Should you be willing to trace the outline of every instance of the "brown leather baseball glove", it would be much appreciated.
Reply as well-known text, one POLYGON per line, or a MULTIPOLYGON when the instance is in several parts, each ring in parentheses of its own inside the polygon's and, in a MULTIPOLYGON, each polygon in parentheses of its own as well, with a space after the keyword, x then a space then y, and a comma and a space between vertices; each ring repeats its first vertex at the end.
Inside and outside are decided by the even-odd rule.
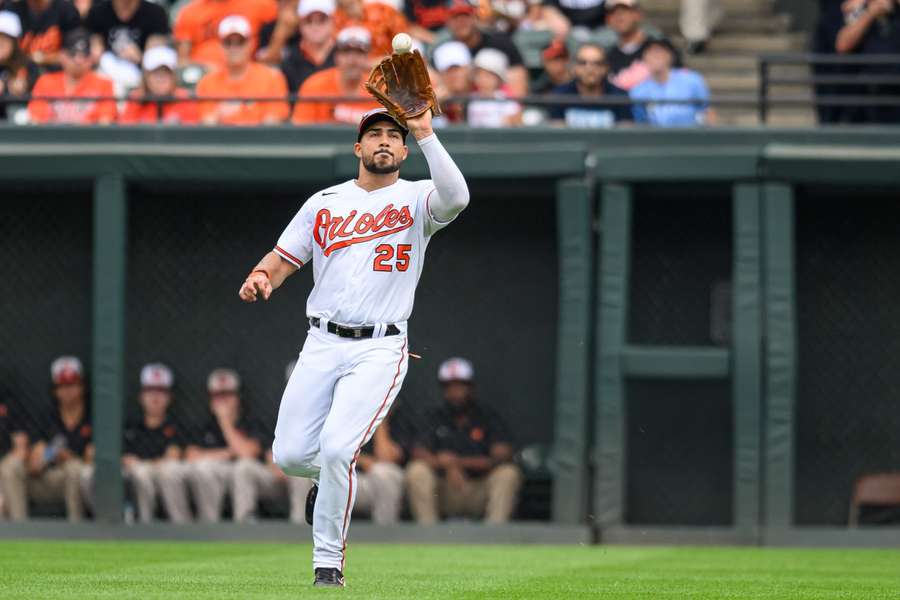
POLYGON ((433 115, 441 114, 440 107, 432 86, 424 60, 418 50, 401 54, 395 53, 385 58, 373 68, 365 87, 405 128, 406 118, 418 116, 431 108, 433 115))

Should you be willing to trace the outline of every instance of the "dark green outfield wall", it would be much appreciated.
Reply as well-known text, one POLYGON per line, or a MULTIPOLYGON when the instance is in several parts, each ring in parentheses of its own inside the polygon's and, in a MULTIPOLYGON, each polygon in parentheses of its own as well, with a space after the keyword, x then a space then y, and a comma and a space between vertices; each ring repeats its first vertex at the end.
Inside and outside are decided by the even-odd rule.
MULTIPOLYGON (((469 179, 474 201, 459 221, 432 241, 411 325, 411 349, 425 357, 413 363, 401 399, 412 413, 437 401, 434 372, 441 359, 456 353, 475 360, 480 397, 507 416, 519 442, 553 444, 554 517, 561 521, 593 523, 609 536, 660 526, 705 526, 750 543, 799 526, 844 526, 852 481, 865 472, 899 468, 896 440, 900 370, 896 368, 894 290, 900 280, 900 221, 895 197, 900 186, 900 132, 870 130, 769 131, 759 130, 569 132, 560 130, 450 131, 440 134, 469 179)), ((309 192, 353 175, 352 131, 337 128, 236 130, 0 128, 0 188, 5 206, 3 260, 14 280, 25 280, 38 291, 27 303, 7 296, 0 317, 2 388, 34 409, 46 400, 46 366, 61 351, 84 355, 92 368, 103 517, 118 519, 117 423, 134 411, 135 375, 144 361, 162 359, 176 367, 179 416, 189 422, 203 415, 203 375, 214 366, 231 365, 244 373, 250 402, 262 418, 272 423, 287 363, 303 341, 303 298, 312 284, 308 274, 299 275, 267 306, 242 306, 234 292, 254 260, 269 248, 283 225, 309 192)), ((415 151, 403 174, 411 179, 425 176, 424 163, 415 151)))

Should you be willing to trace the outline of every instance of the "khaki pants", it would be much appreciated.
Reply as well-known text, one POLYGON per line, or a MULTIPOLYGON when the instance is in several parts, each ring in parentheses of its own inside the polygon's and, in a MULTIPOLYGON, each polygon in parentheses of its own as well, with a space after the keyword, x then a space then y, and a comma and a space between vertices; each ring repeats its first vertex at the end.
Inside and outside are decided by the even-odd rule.
POLYGON ((699 42, 708 40, 711 36, 713 31, 725 15, 719 0, 681 0, 680 27, 682 34, 688 42, 699 42))
POLYGON ((28 498, 40 502, 64 501, 68 520, 74 522, 82 520, 84 516, 85 497, 84 490, 85 473, 91 468, 78 459, 70 459, 59 465, 50 467, 35 476, 28 475, 24 463, 21 459, 10 454, 0 464, 0 484, 10 518, 19 521, 28 518, 28 498))
POLYGON ((469 479, 465 487, 458 489, 451 487, 444 478, 440 477, 423 461, 413 461, 407 466, 406 477, 412 512, 417 522, 424 524, 432 524, 437 521, 439 512, 445 516, 485 517, 488 523, 503 523, 509 521, 515 508, 518 492, 522 483, 521 471, 514 464, 505 464, 497 466, 485 477, 469 479))
POLYGON ((154 520, 157 506, 157 498, 161 497, 170 522, 181 523, 189 522, 191 518, 186 486, 187 469, 185 464, 174 460, 164 460, 158 462, 138 461, 123 469, 123 477, 131 483, 138 510, 138 517, 141 522, 148 523, 154 520))
POLYGON ((404 476, 403 468, 393 463, 385 462, 375 462, 366 472, 358 471, 357 476, 357 489, 355 506, 354 510, 371 514, 372 520, 378 524, 392 524, 397 522, 402 507, 404 476))
POLYGON ((294 523, 305 523, 305 498, 312 484, 310 479, 295 477, 280 477, 268 466, 255 460, 242 459, 234 463, 232 490, 234 517, 235 522, 251 522, 255 517, 259 498, 274 499, 287 496, 290 508, 290 520, 294 523))
POLYGON ((186 464, 186 476, 197 510, 197 515, 200 520, 208 522, 217 522, 221 521, 222 504, 227 490, 230 486, 233 477, 234 463, 230 461, 206 460, 200 460, 186 464))

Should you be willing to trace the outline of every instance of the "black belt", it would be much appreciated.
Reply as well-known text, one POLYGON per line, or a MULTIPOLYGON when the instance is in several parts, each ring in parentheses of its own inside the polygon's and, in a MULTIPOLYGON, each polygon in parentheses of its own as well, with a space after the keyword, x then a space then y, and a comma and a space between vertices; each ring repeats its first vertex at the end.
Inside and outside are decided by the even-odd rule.
MULTIPOLYGON (((357 339, 372 338, 375 331, 375 326, 370 326, 350 327, 336 324, 329 321, 327 324, 327 331, 340 337, 357 339)), ((390 324, 386 327, 384 335, 387 336, 397 335, 401 333, 398 327, 394 324, 390 324)), ((319 318, 310 316, 309 321, 311 326, 315 328, 319 328, 321 322, 319 318)))

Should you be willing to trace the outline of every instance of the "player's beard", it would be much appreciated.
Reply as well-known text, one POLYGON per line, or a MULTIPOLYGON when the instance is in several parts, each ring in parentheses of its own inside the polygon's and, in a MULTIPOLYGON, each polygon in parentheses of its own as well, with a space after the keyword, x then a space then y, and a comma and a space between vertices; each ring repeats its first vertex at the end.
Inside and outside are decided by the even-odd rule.
POLYGON ((390 155, 391 161, 387 163, 380 163, 376 162, 376 156, 380 153, 377 152, 368 157, 363 156, 363 165, 366 170, 374 174, 387 174, 395 172, 400 169, 400 164, 392 154, 390 155))

